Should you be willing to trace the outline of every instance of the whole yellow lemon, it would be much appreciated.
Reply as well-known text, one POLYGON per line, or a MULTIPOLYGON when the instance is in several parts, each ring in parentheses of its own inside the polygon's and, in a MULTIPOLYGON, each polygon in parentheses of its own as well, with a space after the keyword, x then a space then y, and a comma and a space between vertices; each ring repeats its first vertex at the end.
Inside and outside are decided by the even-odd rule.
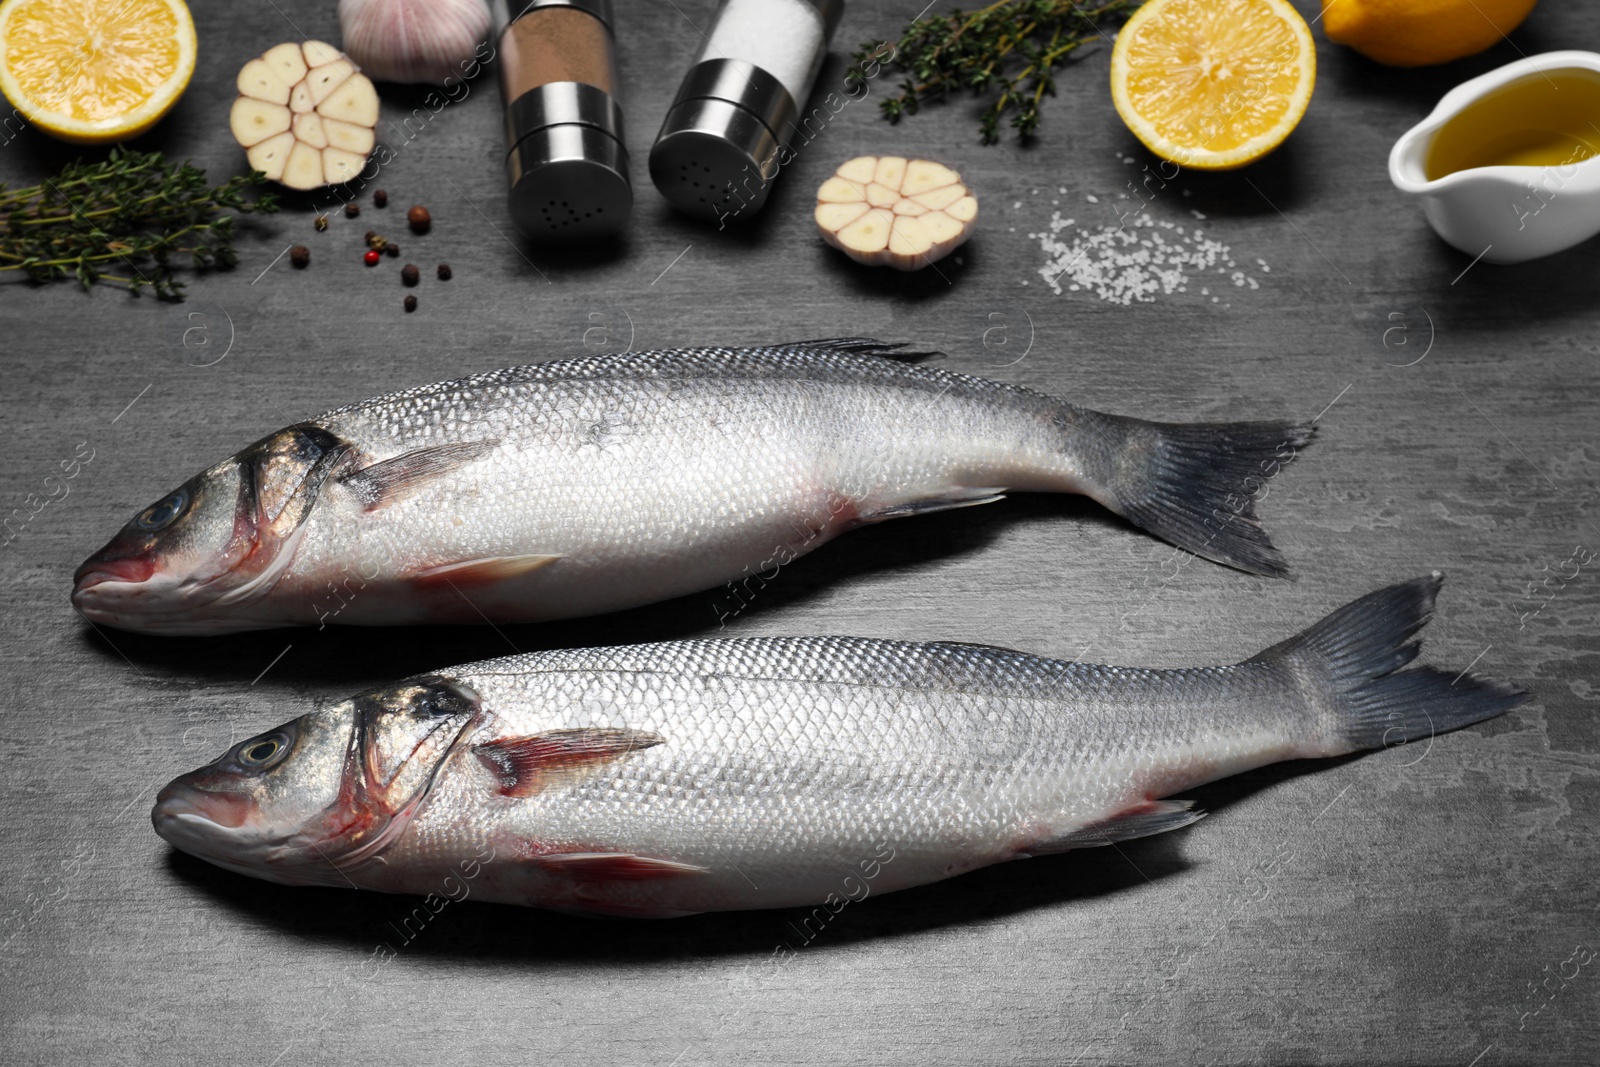
POLYGON ((1478 53, 1497 43, 1527 17, 1537 0, 1322 0, 1322 19, 1329 40, 1350 46, 1379 63, 1405 67, 1433 65, 1478 53))

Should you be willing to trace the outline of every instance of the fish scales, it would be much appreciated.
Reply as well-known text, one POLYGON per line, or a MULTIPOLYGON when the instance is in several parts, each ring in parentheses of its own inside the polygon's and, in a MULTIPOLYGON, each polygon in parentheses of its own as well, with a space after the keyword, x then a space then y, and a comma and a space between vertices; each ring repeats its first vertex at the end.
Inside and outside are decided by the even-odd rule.
POLYGON ((876 341, 833 341, 750 349, 697 348, 547 362, 401 391, 340 408, 281 431, 201 474, 141 514, 78 571, 73 601, 92 621, 168 633, 212 633, 280 625, 530 621, 606 612, 733 583, 731 604, 711 605, 722 617, 786 564, 858 525, 999 500, 1007 491, 1081 492, 1176 544, 1243 569, 1279 574, 1284 565, 1254 516, 1259 488, 1310 434, 1292 423, 1169 424, 1095 412, 1025 388, 891 359, 876 341))
POLYGON ((329 412, 314 421, 348 441, 381 442, 391 453, 474 436, 503 442, 481 462, 442 478, 427 498, 375 514, 358 547, 347 542, 343 516, 332 512, 301 549, 307 573, 328 573, 355 554, 387 562, 396 576, 441 559, 493 555, 516 545, 584 565, 553 568, 538 575, 540 615, 587 614, 707 588, 771 559, 784 546, 798 551, 829 538, 861 515, 932 497, 963 485, 1052 488, 1077 482, 1075 457, 1061 450, 1060 402, 1025 389, 896 362, 837 353, 690 349, 532 365, 400 393, 329 412), (466 514, 482 517, 461 528, 466 514))
POLYGON ((1184 827, 1202 815, 1172 795, 1224 776, 1286 759, 1325 757, 1423 739, 1504 713, 1527 697, 1506 684, 1424 666, 1401 671, 1419 652, 1414 636, 1431 615, 1438 574, 1379 590, 1336 611, 1304 632, 1235 665, 1156 670, 1067 662, 985 645, 816 637, 703 640, 525 654, 422 675, 309 714, 243 743, 162 790, 152 815, 158 833, 216 864, 289 884, 352 885, 395 892, 432 893, 472 863, 479 898, 588 913, 645 917, 818 903, 853 892, 884 892, 939 880, 983 865, 1121 841, 1184 827))
MULTIPOLYGON (((603 774, 529 801, 485 804, 485 772, 465 747, 452 756, 411 828, 387 853, 391 865, 427 867, 475 842, 513 850, 529 840, 554 853, 606 848, 722 870, 719 907, 781 906, 820 898, 826 883, 886 842, 896 853, 878 888, 888 890, 1044 849, 1052 840, 1151 796, 1163 796, 1250 765, 1281 759, 1306 729, 1283 710, 1305 708, 1288 679, 1262 666, 1160 672, 1077 664, 977 646, 819 638, 687 642, 512 657, 447 674, 478 693, 491 720, 471 741, 579 726, 627 727, 661 735, 667 742, 632 754, 603 774)), ((704 910, 707 884, 679 885, 704 910)))

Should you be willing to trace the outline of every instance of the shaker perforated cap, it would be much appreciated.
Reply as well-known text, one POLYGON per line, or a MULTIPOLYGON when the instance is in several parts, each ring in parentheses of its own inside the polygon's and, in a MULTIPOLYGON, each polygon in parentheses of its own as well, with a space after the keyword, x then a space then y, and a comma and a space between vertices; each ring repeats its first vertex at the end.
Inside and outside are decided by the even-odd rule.
POLYGON ((628 154, 621 140, 621 113, 612 97, 591 86, 569 82, 544 85, 513 102, 507 109, 508 136, 513 145, 506 162, 510 187, 508 205, 517 229, 532 240, 558 240, 591 238, 615 233, 627 219, 633 204, 628 154))
POLYGON ((685 78, 649 156, 650 177, 658 190, 676 209, 714 221, 759 212, 778 173, 781 142, 796 115, 795 101, 775 77, 747 61, 716 58, 697 64, 685 78))

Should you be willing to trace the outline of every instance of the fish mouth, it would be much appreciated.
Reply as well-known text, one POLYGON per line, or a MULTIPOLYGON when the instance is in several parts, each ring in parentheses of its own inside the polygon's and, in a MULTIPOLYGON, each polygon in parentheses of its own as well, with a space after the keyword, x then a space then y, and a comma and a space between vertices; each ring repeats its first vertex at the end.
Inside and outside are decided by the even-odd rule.
POLYGON ((211 585, 210 581, 183 582, 160 573, 139 581, 130 581, 86 564, 79 572, 79 580, 69 598, 72 606, 87 622, 130 631, 166 635, 188 635, 211 636, 286 626, 292 624, 265 611, 225 613, 216 609, 221 596, 205 600, 198 598, 211 585))
POLYGON ((91 557, 74 572, 74 587, 73 596, 75 600, 88 590, 107 583, 117 583, 137 586, 143 584, 151 578, 155 570, 154 564, 146 558, 134 557, 99 559, 91 557))
POLYGON ((152 824, 156 834, 177 850, 233 873, 273 881, 285 881, 270 870, 245 861, 250 845, 240 829, 232 829, 213 820, 208 813, 195 805, 189 791, 177 792, 170 785, 161 791, 151 813, 152 824))
POLYGON ((248 517, 236 519, 233 544, 245 538, 253 546, 245 558, 256 557, 265 564, 252 576, 232 551, 185 577, 160 569, 150 556, 93 556, 76 570, 69 602, 88 622, 132 631, 174 635, 213 635, 286 625, 272 619, 269 612, 240 613, 237 606, 260 599, 285 575, 304 530, 297 530, 283 543, 271 543, 263 550, 248 517))
MULTIPOLYGON (((195 607, 185 596, 183 584, 168 576, 156 572, 153 566, 126 566, 92 561, 79 568, 69 600, 72 606, 90 623, 134 631, 169 633, 220 633, 217 627, 195 616, 195 607)), ((136 565, 142 561, 126 561, 136 565)))
POLYGON ((97 556, 85 561, 74 574, 70 603, 89 620, 117 625, 114 605, 129 605, 149 595, 151 579, 155 576, 155 564, 146 557, 126 557, 102 558, 97 556))
POLYGON ((236 830, 243 826, 255 812, 256 806, 254 800, 244 795, 206 790, 175 781, 161 790, 152 811, 152 822, 160 834, 164 822, 168 825, 179 825, 185 822, 210 824, 220 829, 236 830))
POLYGON ((245 823, 255 811, 255 803, 247 797, 202 789, 185 784, 179 779, 160 790, 151 812, 152 825, 157 835, 177 850, 234 873, 274 881, 289 881, 271 869, 249 859, 260 846, 245 823))
POLYGON ((74 585, 69 599, 72 606, 91 622, 120 626, 126 626, 127 620, 145 615, 154 606, 151 602, 154 591, 152 580, 154 569, 141 576, 131 568, 119 567, 114 569, 105 564, 90 562, 81 567, 74 577, 74 585))
POLYGON ((155 833, 175 849, 231 872, 280 884, 336 886, 346 884, 337 870, 320 871, 315 857, 304 854, 308 850, 296 847, 293 837, 283 837, 260 825, 256 800, 241 794, 205 788, 186 779, 204 773, 204 769, 176 779, 158 793, 150 816, 155 833))

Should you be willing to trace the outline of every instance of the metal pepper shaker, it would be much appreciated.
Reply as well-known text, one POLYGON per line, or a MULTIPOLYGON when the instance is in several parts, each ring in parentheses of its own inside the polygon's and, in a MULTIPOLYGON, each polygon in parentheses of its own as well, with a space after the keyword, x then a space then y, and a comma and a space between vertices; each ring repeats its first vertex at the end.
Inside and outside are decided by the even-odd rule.
POLYGON ((614 96, 617 82, 613 9, 610 0, 495 0, 494 6, 508 146, 509 211, 520 233, 533 240, 573 240, 615 233, 627 219, 633 200, 621 109, 614 96))

